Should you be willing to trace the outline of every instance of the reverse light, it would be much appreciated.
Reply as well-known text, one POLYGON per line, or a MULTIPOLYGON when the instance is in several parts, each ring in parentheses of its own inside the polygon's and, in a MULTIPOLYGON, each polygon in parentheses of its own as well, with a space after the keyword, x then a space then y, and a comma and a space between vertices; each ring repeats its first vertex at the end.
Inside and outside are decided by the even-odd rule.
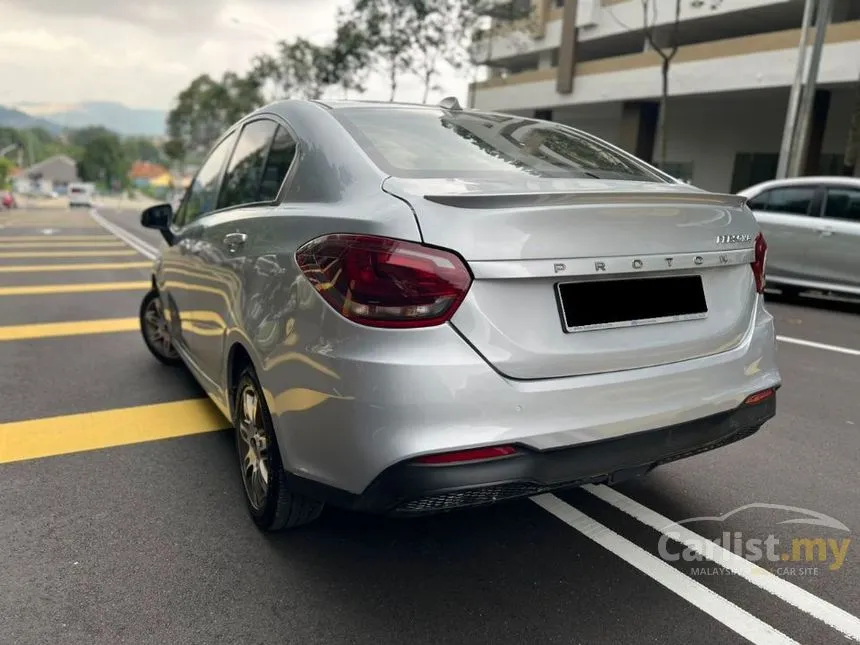
POLYGON ((327 303, 346 318, 356 323, 373 327, 416 328, 434 326, 448 321, 456 311, 471 285, 472 277, 462 260, 453 253, 411 242, 376 236, 351 234, 332 234, 317 238, 303 245, 295 254, 298 267, 327 303))
POLYGON ((760 294, 764 293, 765 284, 766 280, 765 275, 766 264, 767 246, 763 233, 759 232, 755 239, 755 246, 754 259, 751 264, 756 284, 756 291, 760 294))
POLYGON ((753 405, 761 402, 773 396, 774 396, 775 392, 774 388, 769 388, 764 390, 757 392, 749 396, 744 400, 743 405, 753 405))
POLYGON ((511 446, 495 446, 490 447, 427 455, 414 459, 418 463, 438 465, 445 464, 450 464, 475 461, 499 458, 511 455, 516 452, 515 448, 511 446))

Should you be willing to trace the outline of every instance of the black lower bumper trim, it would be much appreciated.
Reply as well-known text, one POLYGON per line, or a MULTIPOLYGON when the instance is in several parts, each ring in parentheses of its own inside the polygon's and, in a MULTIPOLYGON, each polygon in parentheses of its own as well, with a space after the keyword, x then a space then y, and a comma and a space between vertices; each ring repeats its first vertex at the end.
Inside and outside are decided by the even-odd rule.
POLYGON ((450 465, 426 465, 409 461, 396 464, 380 474, 362 494, 357 496, 341 491, 322 488, 309 482, 294 482, 306 492, 336 505, 367 512, 417 515, 488 504, 591 483, 604 482, 614 483, 646 473, 656 466, 718 448, 750 436, 776 414, 776 395, 772 396, 762 402, 689 422, 601 441, 548 451, 537 451, 521 446, 515 455, 492 460, 450 465))

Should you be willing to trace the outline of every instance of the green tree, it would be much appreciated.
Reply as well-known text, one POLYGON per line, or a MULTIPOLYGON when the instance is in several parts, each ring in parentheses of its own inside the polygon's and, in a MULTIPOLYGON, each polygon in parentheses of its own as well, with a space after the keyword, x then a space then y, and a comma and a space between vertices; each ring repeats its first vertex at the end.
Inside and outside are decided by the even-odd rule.
POLYGON ((126 152, 126 157, 133 161, 138 160, 153 163, 164 163, 166 155, 152 140, 145 137, 130 137, 123 140, 123 146, 126 152))
POLYGON ((9 158, 5 157, 0 157, 0 189, 7 187, 7 183, 12 170, 16 166, 9 158))
POLYGON ((197 77, 177 96, 174 106, 167 116, 167 129, 169 140, 164 152, 175 161, 204 155, 227 128, 246 114, 263 105, 262 87, 266 79, 258 73, 242 76, 233 72, 226 72, 219 82, 206 74, 197 77))
POLYGON ((363 41, 377 66, 386 70, 390 92, 389 101, 394 101, 400 76, 413 71, 415 58, 414 31, 420 23, 416 14, 416 6, 423 4, 405 0, 354 0, 350 18, 363 35, 363 41))
POLYGON ((117 184, 122 185, 126 183, 130 162, 125 153, 126 152, 119 137, 112 132, 102 129, 104 132, 90 132, 83 136, 82 152, 78 164, 78 173, 84 181, 102 183, 112 187, 117 184))

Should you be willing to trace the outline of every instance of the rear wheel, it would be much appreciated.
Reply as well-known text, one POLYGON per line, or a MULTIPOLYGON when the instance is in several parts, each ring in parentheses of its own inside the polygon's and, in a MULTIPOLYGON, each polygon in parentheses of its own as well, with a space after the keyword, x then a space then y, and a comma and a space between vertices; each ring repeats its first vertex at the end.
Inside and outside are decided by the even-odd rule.
POLYGON ((155 357, 164 364, 175 366, 181 365, 182 361, 172 342, 161 300, 156 289, 151 289, 144 298, 141 304, 139 313, 141 330, 146 346, 155 357))
POLYGON ((241 374, 234 392, 233 411, 233 421, 236 432, 236 442, 247 505, 252 518, 256 525, 264 531, 275 531, 307 524, 318 518, 323 509, 323 503, 292 492, 289 489, 270 415, 253 367, 248 365, 241 374))

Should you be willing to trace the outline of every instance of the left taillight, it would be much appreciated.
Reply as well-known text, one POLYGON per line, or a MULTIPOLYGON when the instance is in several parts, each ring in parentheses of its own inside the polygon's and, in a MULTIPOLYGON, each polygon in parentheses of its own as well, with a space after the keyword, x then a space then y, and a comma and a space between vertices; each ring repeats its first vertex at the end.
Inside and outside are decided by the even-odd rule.
POLYGON ((308 241, 296 253, 297 266, 323 298, 339 313, 353 322, 373 327, 416 328, 433 326, 446 322, 453 316, 469 289, 472 277, 464 262, 454 253, 411 242, 376 236, 352 234, 330 234, 308 241))
POLYGON ((767 244, 762 232, 759 232, 755 238, 754 253, 754 259, 751 265, 755 280, 756 290, 759 294, 764 293, 766 278, 766 266, 767 244))

